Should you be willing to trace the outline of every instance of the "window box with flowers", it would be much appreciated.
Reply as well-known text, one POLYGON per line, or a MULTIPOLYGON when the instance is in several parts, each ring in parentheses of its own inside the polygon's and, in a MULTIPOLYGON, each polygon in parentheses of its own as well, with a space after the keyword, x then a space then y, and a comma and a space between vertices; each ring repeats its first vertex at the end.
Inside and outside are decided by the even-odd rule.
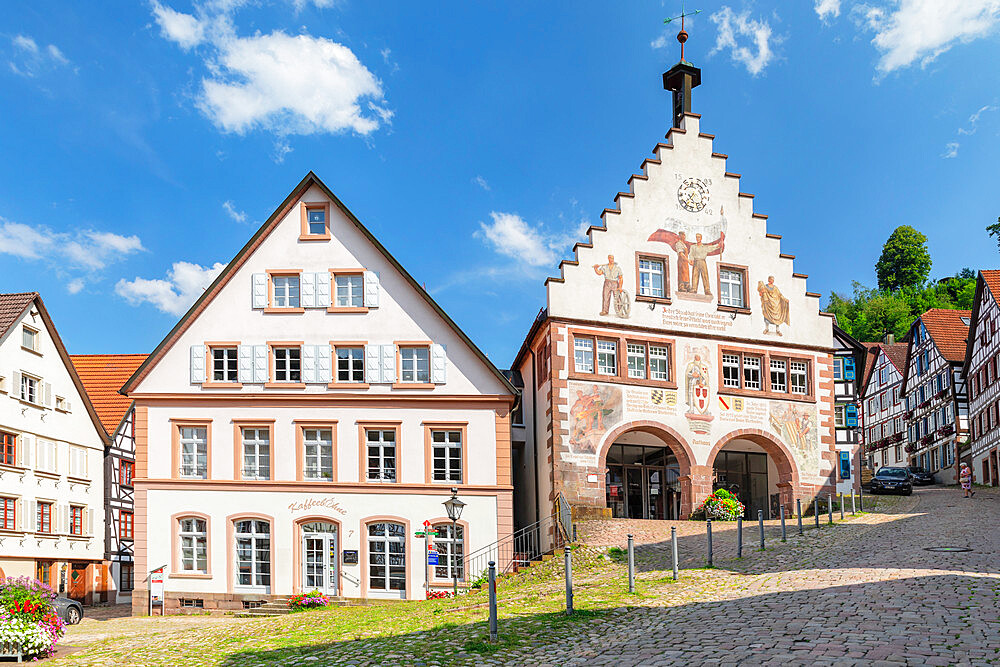
POLYGON ((941 399, 945 398, 948 392, 948 390, 946 389, 942 389, 934 395, 935 400, 936 399, 941 399))
POLYGON ((931 444, 934 440, 934 434, 929 434, 924 436, 920 440, 920 444, 925 446, 931 444))
POLYGON ((907 453, 913 453, 916 451, 917 447, 916 445, 911 443, 906 445, 905 444, 904 451, 907 453))
POLYGON ((37 580, 22 576, 17 578, 12 577, 0 580, 0 647, 4 647, 4 652, 9 653, 16 647, 25 657, 39 658, 51 655, 58 640, 64 633, 64 624, 56 612, 54 605, 56 594, 53 589, 37 580))
POLYGON ((937 434, 940 436, 946 436, 951 435, 954 431, 954 425, 947 425, 942 427, 937 430, 937 434))
POLYGON ((923 409, 929 406, 930 404, 930 399, 927 399, 918 404, 918 409, 923 409))

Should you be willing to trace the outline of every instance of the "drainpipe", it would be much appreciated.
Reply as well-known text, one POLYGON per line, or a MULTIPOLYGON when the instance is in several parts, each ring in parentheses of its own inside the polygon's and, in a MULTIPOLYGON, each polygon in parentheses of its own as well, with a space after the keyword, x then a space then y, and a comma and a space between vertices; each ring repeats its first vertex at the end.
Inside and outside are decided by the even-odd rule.
POLYGON ((539 510, 540 502, 538 494, 539 487, 538 476, 538 436, 537 403, 538 398, 537 389, 537 379, 536 374, 537 370, 536 359, 534 351, 529 346, 529 350, 531 369, 531 389, 533 397, 532 404, 532 441, 533 446, 532 451, 533 489, 535 516, 536 525, 541 519, 539 510))

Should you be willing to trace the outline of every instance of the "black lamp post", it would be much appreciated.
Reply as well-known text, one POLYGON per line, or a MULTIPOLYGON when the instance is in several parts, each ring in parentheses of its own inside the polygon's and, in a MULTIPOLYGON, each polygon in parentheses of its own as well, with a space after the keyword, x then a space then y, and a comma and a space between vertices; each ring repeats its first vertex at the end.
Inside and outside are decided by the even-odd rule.
POLYGON ((458 589, 458 583, 457 568, 459 555, 456 553, 457 543, 457 522, 460 518, 466 503, 458 499, 457 495, 458 487, 451 487, 452 496, 443 503, 447 511, 447 515, 452 522, 452 539, 451 548, 453 580, 453 592, 457 597, 458 589))

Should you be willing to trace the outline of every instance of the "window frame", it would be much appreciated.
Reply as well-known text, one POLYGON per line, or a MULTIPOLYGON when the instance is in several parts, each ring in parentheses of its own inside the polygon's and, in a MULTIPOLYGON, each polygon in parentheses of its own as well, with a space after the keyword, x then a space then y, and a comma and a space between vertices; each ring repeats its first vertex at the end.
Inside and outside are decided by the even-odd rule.
POLYGON ((644 252, 635 252, 636 290, 635 301, 642 302, 667 305, 671 304, 670 275, 670 270, 669 257, 665 255, 642 251, 644 252), (662 269, 663 295, 659 296, 647 295, 641 294, 642 282, 642 273, 641 264, 642 260, 658 262, 662 264, 662 269))
POLYGON ((334 313, 365 313, 369 312, 369 308, 366 304, 365 293, 365 282, 364 275, 366 270, 362 267, 351 267, 349 268, 329 268, 330 302, 327 307, 327 312, 334 313), (360 276, 361 280, 361 306, 337 306, 337 293, 336 278, 339 276, 360 276))
POLYGON ((232 388, 241 388, 242 384, 239 380, 239 341, 207 341, 205 344, 205 352, 206 356, 205 363, 205 380, 202 384, 202 387, 232 388), (224 379, 220 380, 214 380, 215 368, 215 350, 232 350, 234 354, 235 368, 235 375, 233 380, 224 379))
POLYGON ((17 455, 18 441, 18 436, 12 432, 0 430, 0 465, 10 467, 19 467, 17 464, 18 459, 17 455))
POLYGON ((675 339, 660 337, 571 328, 568 333, 570 346, 568 379, 595 382, 626 384, 673 389, 677 389, 675 355, 676 344, 675 339), (598 341, 616 342, 616 373, 612 375, 599 373, 598 352, 598 341), (644 378, 629 377, 628 368, 628 344, 645 345, 644 378), (666 348, 667 380, 653 379, 650 366, 650 347, 666 348), (593 355, 593 368, 591 372, 579 370, 576 357, 577 340, 590 342, 593 355))
POLYGON ((468 422, 448 421, 423 421, 424 441, 425 483, 435 485, 460 486, 468 483, 468 422), (452 432, 460 432, 460 451, 459 464, 461 468, 458 480, 434 480, 434 452, 436 443, 432 440, 435 431, 452 432))
POLYGON ((0 530, 9 531, 13 531, 17 530, 17 505, 19 498, 14 496, 5 496, 0 496, 0 530))
POLYGON ((300 232, 299 241, 323 241, 331 239, 331 202, 300 202, 300 232), (321 234, 315 234, 311 232, 308 217, 308 211, 320 209, 324 211, 324 223, 325 231, 321 234))
MULTIPOLYGON (((305 383, 303 379, 303 341, 268 341, 268 382, 263 385, 267 388, 296 388, 305 389, 305 383), (278 349, 283 350, 298 349, 298 380, 277 380, 277 353, 278 349)), ((290 374, 294 372, 290 367, 285 371, 290 374)), ((288 363, 292 361, 289 356, 288 363)))
POLYGON ((210 578, 212 562, 211 525, 211 519, 209 515, 196 512, 181 512, 171 516, 172 528, 172 545, 173 565, 169 578, 210 578), (197 569, 198 562, 197 555, 198 541, 192 543, 193 554, 192 563, 195 567, 191 569, 185 568, 184 543, 185 536, 197 540, 199 536, 204 540, 205 570, 197 569), (186 520, 202 521, 204 525, 204 531, 200 533, 196 530, 188 531, 183 530, 182 522, 186 520))
MULTIPOLYGON (((293 420, 296 434, 296 480, 312 483, 333 482, 338 481, 338 420, 293 420), (310 430, 329 430, 331 437, 331 469, 329 478, 306 476, 306 470, 307 457, 306 448, 307 442, 305 433, 310 430)), ((323 456, 320 454, 320 462, 323 456)))
MULTIPOLYGON (((397 484, 401 482, 402 463, 400 454, 401 442, 401 421, 370 421, 362 422, 358 421, 359 439, 359 479, 362 484, 397 484), (367 431, 393 431, 395 440, 394 449, 394 479, 369 478, 367 431)), ((384 460, 384 455, 380 454, 380 461, 384 460)), ((379 440, 380 445, 385 441, 379 440)))
MULTIPOLYGON (((234 480, 246 482, 261 482, 266 483, 275 481, 275 458, 276 446, 274 429, 275 419, 233 419, 234 467, 234 480), (257 431, 266 431, 268 439, 268 460, 266 477, 245 475, 244 454, 244 429, 251 429, 257 431)), ((255 456, 256 461, 261 458, 258 452, 255 456)))
POLYGON ((749 266, 730 263, 718 262, 716 265, 717 269, 716 273, 717 301, 716 306, 719 311, 747 314, 751 313, 749 297, 749 266), (734 306, 721 303, 722 293, 721 287, 722 283, 722 278, 721 274, 723 270, 742 274, 742 306, 734 306))
POLYGON ((35 516, 33 519, 35 528, 34 532, 39 534, 50 535, 55 533, 53 522, 53 510, 56 504, 51 501, 44 501, 40 500, 36 502, 35 516), (47 522, 48 529, 43 529, 47 522))
POLYGON ((72 536, 76 537, 80 537, 84 536, 84 515, 85 507, 81 505, 70 504, 68 514, 69 520, 67 528, 67 533, 72 536))
POLYGON ((129 510, 119 510, 119 539, 124 540, 134 540, 134 512, 129 510))
POLYGON ((393 385, 394 388, 433 388, 436 386, 432 381, 432 366, 433 362, 431 349, 432 343, 428 341, 394 341, 395 346, 397 378, 393 385), (415 367, 414 371, 415 379, 411 381, 407 381, 403 379, 403 349, 425 349, 427 357, 427 377, 426 381, 419 381, 419 369, 415 367))
MULTIPOLYGON (((171 419, 172 437, 172 458, 171 479, 184 479, 205 480, 212 479, 212 419, 171 419), (204 476, 194 475, 181 475, 183 462, 182 437, 181 433, 183 428, 205 428, 205 436, 206 464, 204 476)), ((197 472, 197 450, 195 456, 195 468, 197 472)))
POLYGON ((135 461, 129 460, 123 458, 119 460, 119 486, 133 487, 135 472, 135 461), (125 470, 129 471, 127 475, 125 470))
POLYGON ((302 305, 302 298, 301 291, 302 283, 301 279, 302 273, 302 269, 272 269, 266 271, 267 279, 267 307, 263 308, 265 313, 304 313, 305 309, 302 305), (274 282, 275 278, 289 278, 294 276, 298 282, 298 306, 277 306, 275 298, 275 289, 274 282))
MULTIPOLYGON (((20 401, 36 407, 43 407, 41 394, 44 390, 42 378, 30 373, 20 371, 21 386, 17 388, 19 399, 20 401), (26 397, 25 388, 32 386, 33 382, 33 390, 34 398, 26 397)), ((29 396, 33 392, 28 392, 29 396)))
POLYGON ((243 515, 231 516, 226 519, 233 538, 227 542, 233 555, 230 581, 233 590, 238 591, 264 592, 274 590, 275 586, 275 549, 276 545, 275 522, 272 516, 252 515, 243 515), (256 531, 256 522, 262 522, 268 524, 267 538, 268 542, 268 561, 267 584, 256 584, 256 577, 262 574, 258 569, 259 563, 256 556, 262 551, 255 542, 265 534, 256 531), (252 544, 251 573, 251 584, 239 584, 240 564, 237 546, 241 536, 250 536, 242 539, 250 539, 252 544), (252 531, 248 533, 237 532, 237 523, 248 521, 252 523, 252 531))
POLYGON ((40 329, 26 324, 22 324, 22 335, 21 348, 27 351, 41 356, 40 345, 40 329), (28 346, 24 344, 26 332, 32 334, 32 345, 28 346))
POLYGON ((816 398, 815 358, 805 356, 772 351, 765 349, 757 349, 728 346, 720 344, 718 348, 717 360, 718 366, 718 395, 736 395, 806 402, 815 402, 816 398), (745 373, 744 356, 760 357, 761 361, 761 390, 745 388, 745 373), (736 387, 725 384, 723 355, 734 355, 740 358, 739 372, 740 386, 736 387), (785 360, 786 384, 786 391, 777 391, 771 388, 770 365, 772 360, 785 360), (806 369, 806 393, 792 393, 792 365, 793 361, 805 363, 806 369))
POLYGON ((367 372, 365 354, 366 347, 369 343, 366 341, 329 341, 331 349, 331 381, 327 384, 328 388, 349 388, 356 389, 369 387, 367 380, 367 372), (338 348, 351 349, 360 349, 362 366, 361 371, 361 381, 340 381, 338 378, 339 370, 338 366, 339 362, 338 352, 338 348))
MULTIPOLYGON (((441 538, 439 533, 439 537, 435 537, 433 543, 439 554, 439 566, 430 566, 431 584, 440 586, 451 585, 455 580, 451 573, 452 563, 452 556, 455 551, 453 546, 454 540, 450 537, 441 538), (444 577, 439 576, 437 571, 443 558, 448 559, 444 567, 448 568, 448 576, 444 577), (447 555, 442 552, 438 545, 449 545, 447 555)), ((461 575, 456 580, 461 583, 466 582, 468 570, 466 560, 469 553, 469 527, 467 521, 459 520, 453 524, 461 533, 461 553, 462 557, 461 568, 461 575)), ((445 517, 430 520, 432 530, 439 532, 443 528, 450 532, 453 525, 452 521, 445 517)))
POLYGON ((134 590, 134 564, 130 562, 120 562, 119 567, 119 574, 120 590, 123 592, 130 592, 134 590))

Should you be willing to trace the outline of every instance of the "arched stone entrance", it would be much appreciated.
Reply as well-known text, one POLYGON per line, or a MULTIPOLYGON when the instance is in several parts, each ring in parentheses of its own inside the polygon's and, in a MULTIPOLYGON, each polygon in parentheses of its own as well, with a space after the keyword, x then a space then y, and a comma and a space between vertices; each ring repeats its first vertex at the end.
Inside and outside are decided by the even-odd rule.
POLYGON ((787 516, 791 516, 796 495, 802 493, 798 471, 793 456, 783 443, 767 432, 757 429, 743 429, 726 434, 715 443, 707 459, 707 472, 712 483, 708 492, 724 487, 739 496, 746 508, 748 518, 756 518, 758 509, 763 509, 765 518, 776 518, 778 514, 778 505, 784 505, 787 516))
POLYGON ((686 517, 692 510, 692 463, 694 458, 689 445, 682 436, 669 426, 651 421, 635 421, 620 425, 608 433, 603 440, 598 456, 599 479, 613 516, 623 518, 673 519, 686 517))

